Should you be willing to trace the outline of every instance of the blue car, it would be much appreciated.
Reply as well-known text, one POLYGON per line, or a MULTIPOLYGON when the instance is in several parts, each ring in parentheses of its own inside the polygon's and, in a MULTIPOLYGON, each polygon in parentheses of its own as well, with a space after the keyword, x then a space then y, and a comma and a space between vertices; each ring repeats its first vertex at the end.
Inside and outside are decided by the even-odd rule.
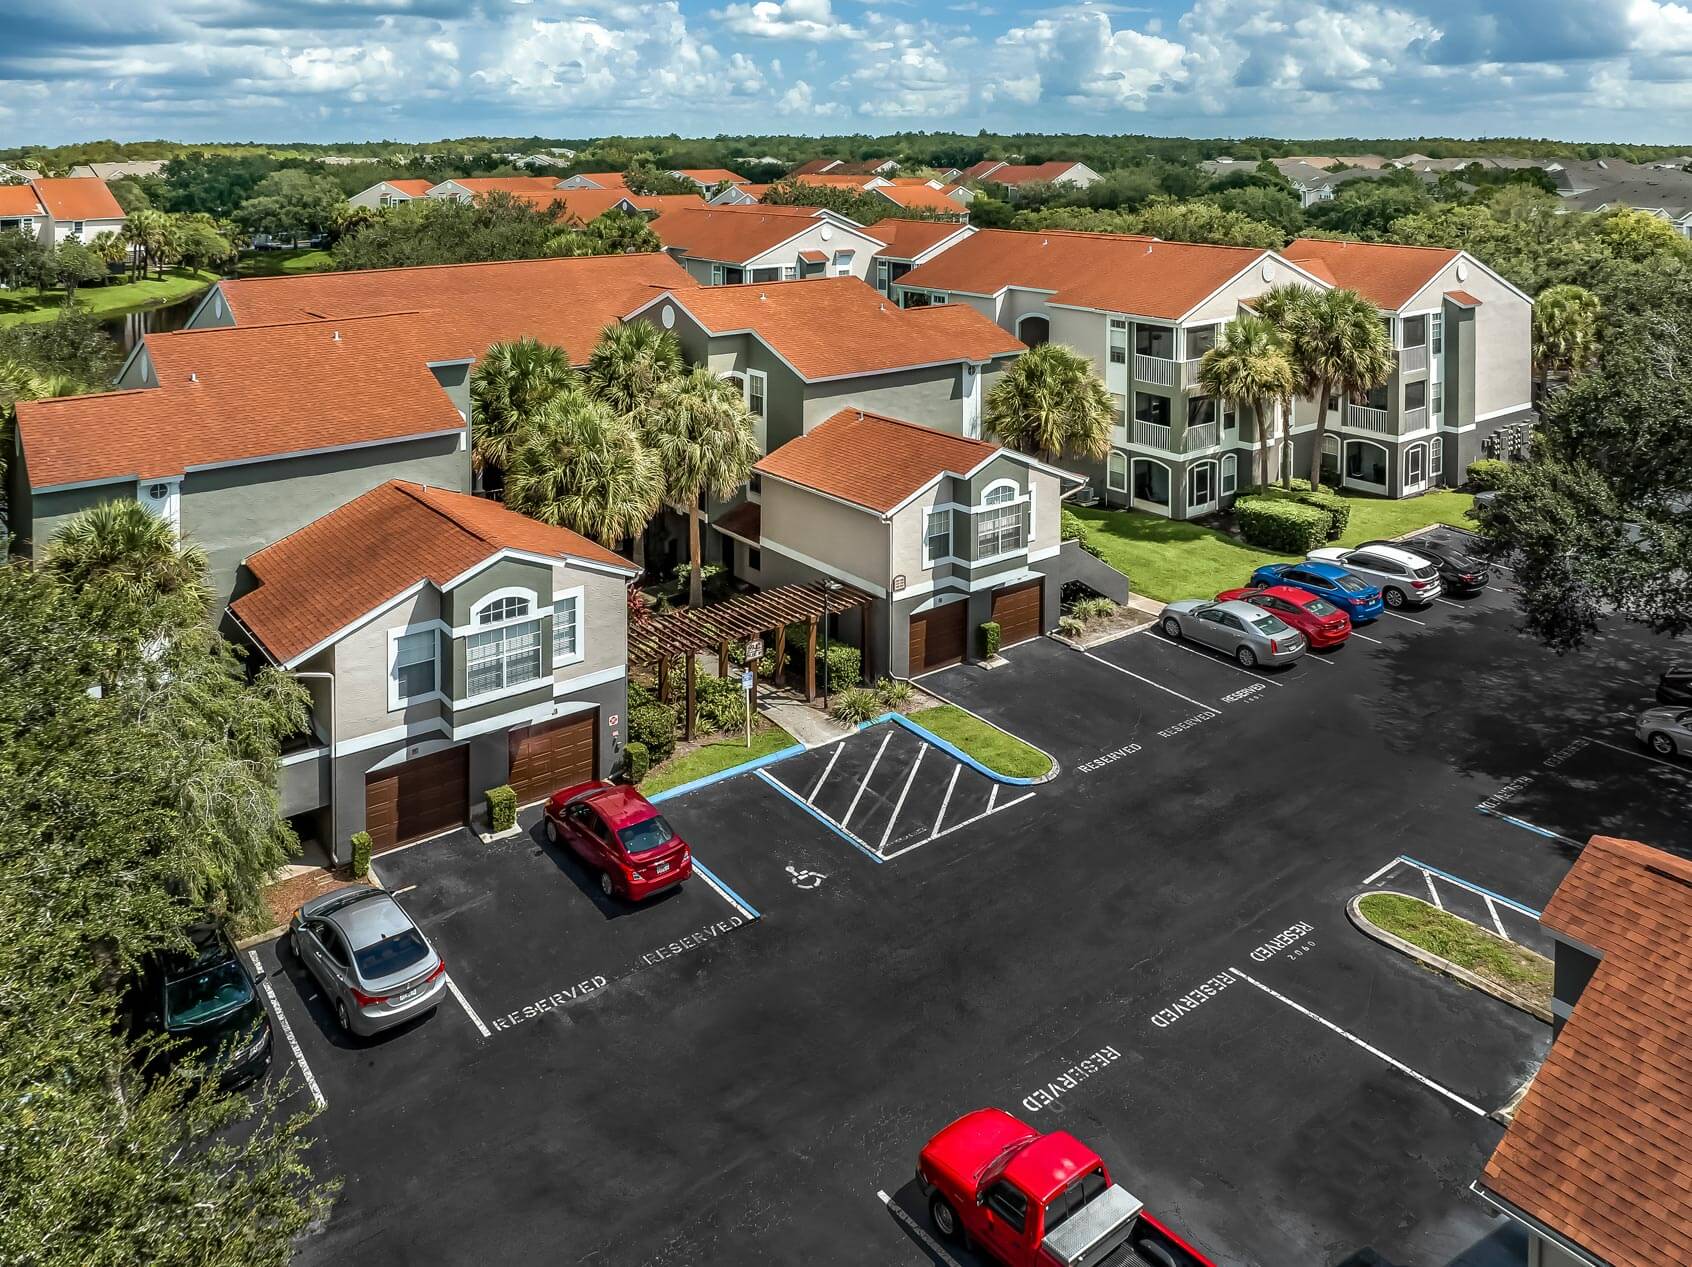
POLYGON ((1353 623, 1369 623, 1380 617, 1384 607, 1381 591, 1338 565, 1319 561, 1308 560, 1300 563, 1263 565, 1255 570, 1251 578, 1251 585, 1289 585, 1324 598, 1346 612, 1353 623))

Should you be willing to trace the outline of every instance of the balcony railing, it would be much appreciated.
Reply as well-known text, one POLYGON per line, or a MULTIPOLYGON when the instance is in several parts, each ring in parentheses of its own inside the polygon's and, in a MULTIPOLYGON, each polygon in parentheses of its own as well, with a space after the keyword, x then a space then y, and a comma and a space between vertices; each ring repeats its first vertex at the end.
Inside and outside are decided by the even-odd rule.
POLYGON ((1387 410, 1347 403, 1346 423, 1355 428, 1378 433, 1390 433, 1390 425, 1387 410))
POLYGON ((1202 424, 1189 425, 1184 432, 1183 452, 1192 452, 1215 447, 1219 442, 1219 425, 1214 422, 1202 424))
POLYGON ((1169 426, 1134 419, 1133 432, 1134 443, 1145 446, 1169 451, 1171 430, 1169 426))
POLYGON ((1403 423, 1402 432, 1411 433, 1425 429, 1428 424, 1428 411, 1425 406, 1404 410, 1402 417, 1403 423))
POLYGON ((1400 371, 1403 375, 1425 371, 1429 365, 1428 350, 1426 344, 1420 346, 1400 348, 1399 355, 1400 371))
POLYGON ((1140 381, 1150 385, 1173 386, 1176 382, 1176 364, 1174 360, 1147 355, 1135 355, 1133 363, 1134 377, 1140 381))

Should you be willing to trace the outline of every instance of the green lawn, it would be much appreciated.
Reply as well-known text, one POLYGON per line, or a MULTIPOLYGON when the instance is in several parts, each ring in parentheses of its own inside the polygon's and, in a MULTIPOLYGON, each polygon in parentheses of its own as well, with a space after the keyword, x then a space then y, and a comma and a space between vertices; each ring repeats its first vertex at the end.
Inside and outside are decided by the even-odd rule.
POLYGON ((648 796, 722 771, 793 745, 797 741, 783 729, 765 720, 761 728, 753 731, 751 748, 745 746, 744 737, 715 741, 672 757, 653 767, 639 786, 639 791, 648 796))
POLYGON ((1376 892, 1364 896, 1359 903, 1361 912, 1376 926, 1546 1008, 1550 1005, 1553 965, 1549 959, 1520 945, 1502 939, 1468 921, 1419 900, 1395 893, 1376 892))
POLYGON ((296 274, 332 270, 334 260, 328 251, 314 249, 292 250, 250 251, 242 255, 237 265, 235 275, 239 277, 257 277, 296 274))
MULTIPOLYGON (((137 282, 121 282, 79 287, 76 293, 76 302, 95 316, 107 317, 175 302, 203 291, 220 278, 210 270, 168 269, 163 279, 152 277, 137 282)), ((28 288, 0 292, 0 325, 52 320, 63 305, 64 293, 56 289, 43 292, 28 288)))
POLYGON ((1020 778, 1039 778, 1051 771, 1052 763, 1048 757, 1023 741, 953 705, 942 705, 912 714, 911 720, 969 755, 989 769, 1007 777, 1020 778))
MULTIPOLYGON (((1210 596, 1221 590, 1245 584, 1256 567, 1293 558, 1250 547, 1219 531, 1188 522, 1170 520, 1144 512, 1077 508, 1074 512, 1088 524, 1088 539, 1111 565, 1127 574, 1136 592, 1161 601, 1210 596)), ((1352 512, 1347 531, 1335 544, 1346 545, 1373 538, 1392 538, 1438 522, 1465 527, 1464 513, 1474 500, 1470 494, 1441 489, 1399 501, 1345 493, 1352 512)))

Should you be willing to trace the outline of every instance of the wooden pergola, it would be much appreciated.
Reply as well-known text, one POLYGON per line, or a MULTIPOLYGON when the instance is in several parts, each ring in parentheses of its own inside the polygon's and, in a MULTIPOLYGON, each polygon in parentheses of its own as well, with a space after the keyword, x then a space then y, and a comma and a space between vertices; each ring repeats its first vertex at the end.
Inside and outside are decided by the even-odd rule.
MULTIPOLYGON (((788 625, 806 625, 805 690, 807 699, 816 699, 816 650, 818 622, 829 616, 871 605, 875 598, 861 589, 834 582, 785 585, 741 595, 700 608, 679 608, 649 615, 645 620, 631 624, 628 637, 630 661, 656 665, 660 700, 669 700, 669 663, 679 655, 686 663, 684 738, 694 738, 696 714, 697 653, 716 651, 719 659, 719 676, 728 677, 730 644, 774 633, 775 681, 780 684, 783 673, 788 625)), ((756 706, 757 679, 754 671, 752 706, 756 706)))

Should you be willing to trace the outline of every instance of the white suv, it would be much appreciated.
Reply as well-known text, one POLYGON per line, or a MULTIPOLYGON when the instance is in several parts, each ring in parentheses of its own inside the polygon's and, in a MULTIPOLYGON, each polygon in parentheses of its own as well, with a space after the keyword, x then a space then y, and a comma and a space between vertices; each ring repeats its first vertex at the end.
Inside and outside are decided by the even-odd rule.
POLYGON ((1420 606, 1431 604, 1442 592, 1442 585, 1436 568, 1426 559, 1408 550, 1390 546, 1372 546, 1358 549, 1324 548, 1311 551, 1308 558, 1338 565, 1380 588, 1386 607, 1397 609, 1409 604, 1420 606))

